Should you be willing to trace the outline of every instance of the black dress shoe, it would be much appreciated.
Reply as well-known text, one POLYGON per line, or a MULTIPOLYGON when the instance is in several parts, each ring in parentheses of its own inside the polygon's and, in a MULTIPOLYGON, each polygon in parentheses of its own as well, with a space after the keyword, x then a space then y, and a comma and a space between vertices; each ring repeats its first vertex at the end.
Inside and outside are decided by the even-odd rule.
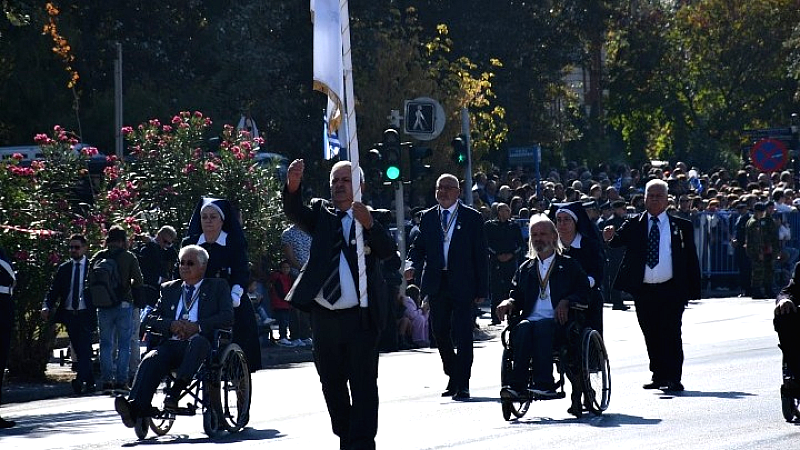
POLYGON ((135 424, 136 420, 136 412, 134 406, 127 400, 123 396, 119 396, 115 398, 115 409, 120 416, 124 425, 129 428, 133 428, 135 424))
POLYGON ((81 395, 83 390, 83 383, 77 379, 72 379, 71 384, 72 388, 75 395, 81 395))
POLYGON ((11 421, 0 418, 0 429, 5 429, 10 428, 15 426, 17 424, 13 421, 11 421))
POLYGON ((665 384, 667 385, 663 387, 664 392, 665 391, 670 391, 679 392, 684 391, 684 387, 681 382, 675 381, 670 381, 665 384))
POLYGON ((659 389, 662 387, 666 386, 666 383, 665 383, 658 381, 654 381, 645 384, 641 387, 643 387, 643 389, 651 389, 649 390, 655 389, 659 389))
POLYGON ((622 304, 620 305, 615 305, 611 308, 614 310, 619 310, 626 311, 630 309, 630 307, 626 305, 622 304))
POLYGON ((468 389, 463 389, 459 390, 452 396, 453 400, 466 400, 470 398, 470 393, 468 389))
POLYGON ((452 388, 449 388, 447 389, 441 393, 441 397, 453 397, 457 392, 457 390, 452 388))

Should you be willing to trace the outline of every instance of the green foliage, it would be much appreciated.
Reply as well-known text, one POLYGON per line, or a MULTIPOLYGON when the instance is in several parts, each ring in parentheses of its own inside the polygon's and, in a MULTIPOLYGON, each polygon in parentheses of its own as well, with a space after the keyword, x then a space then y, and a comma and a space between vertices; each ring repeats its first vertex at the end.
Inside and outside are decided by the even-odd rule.
POLYGON ((85 147, 79 153, 71 148, 78 141, 70 134, 57 125, 51 137, 41 134, 35 138, 43 150, 44 160, 31 162, 30 166, 22 166, 18 157, 0 163, 0 202, 2 217, 0 245, 11 257, 18 275, 15 290, 16 316, 8 367, 11 375, 23 379, 38 379, 43 377, 46 363, 49 359, 55 335, 52 325, 43 322, 38 313, 57 266, 69 257, 65 243, 71 233, 83 233, 92 242, 98 242, 105 218, 91 205, 81 201, 81 194, 90 182, 87 168, 89 159, 98 153, 95 148, 85 147))
POLYGON ((671 10, 654 4, 639 4, 636 13, 630 17, 621 17, 610 40, 608 56, 612 97, 609 120, 622 134, 629 156, 638 162, 647 158, 668 159, 684 159, 707 167, 734 160, 742 143, 742 130, 760 123, 775 127, 786 125, 793 108, 790 95, 797 90, 797 83, 788 80, 785 62, 789 60, 789 49, 784 45, 800 15, 793 0, 730 1, 720 0, 703 0, 671 10))
POLYGON ((202 196, 228 199, 241 213, 251 262, 259 264, 263 256, 269 261, 276 261, 279 254, 279 237, 283 226, 278 198, 280 186, 273 176, 274 168, 260 164, 254 159, 263 140, 252 139, 248 132, 240 132, 230 125, 224 125, 218 144, 209 149, 207 144, 212 120, 197 112, 182 112, 172 117, 168 125, 154 119, 134 127, 122 128, 131 149, 131 160, 105 170, 116 183, 101 200, 115 222, 125 221, 137 232, 141 230, 153 232, 163 225, 168 224, 185 233, 195 205, 202 196))

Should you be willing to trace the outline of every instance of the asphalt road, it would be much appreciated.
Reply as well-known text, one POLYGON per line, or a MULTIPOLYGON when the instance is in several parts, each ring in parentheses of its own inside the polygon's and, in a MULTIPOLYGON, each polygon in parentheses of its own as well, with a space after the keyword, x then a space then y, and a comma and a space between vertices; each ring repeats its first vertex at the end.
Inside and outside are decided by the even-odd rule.
MULTIPOLYGON (((576 419, 565 412, 570 402, 565 399, 534 403, 525 418, 510 422, 503 421, 499 401, 499 372, 501 345, 497 339, 476 343, 471 402, 455 402, 438 396, 446 383, 437 353, 431 349, 383 354, 380 363, 381 410, 377 447, 383 449, 491 449, 506 450, 540 448, 601 449, 781 449, 800 448, 800 427, 782 420, 778 390, 781 381, 780 354, 771 324, 772 301, 720 297, 693 303, 684 316, 684 338, 686 358, 683 381, 687 391, 675 396, 640 388, 649 378, 645 349, 633 310, 624 312, 606 309, 606 342, 612 366, 612 395, 610 408, 602 415, 576 419)), ((181 417, 167 436, 138 441, 131 429, 124 428, 114 410, 111 397, 63 398, 4 405, 2 416, 19 421, 20 426, 0 433, 2 449, 111 449, 142 445, 166 445, 170 448, 223 448, 338 449, 338 441, 331 430, 313 363, 302 363, 258 372, 254 376, 254 400, 249 427, 242 432, 210 440, 203 433, 201 417, 181 417)))

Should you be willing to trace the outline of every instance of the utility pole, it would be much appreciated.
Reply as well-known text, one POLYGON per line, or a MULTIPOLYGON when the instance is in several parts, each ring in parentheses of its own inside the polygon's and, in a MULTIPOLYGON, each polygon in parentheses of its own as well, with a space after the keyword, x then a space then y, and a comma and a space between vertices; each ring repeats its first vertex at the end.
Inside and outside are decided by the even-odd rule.
POLYGON ((117 57, 114 62, 115 97, 115 154, 121 161, 123 157, 123 136, 121 130, 123 126, 123 107, 122 84, 122 46, 120 42, 116 42, 117 57))
POLYGON ((471 145, 469 119, 468 109, 466 107, 461 109, 461 119, 462 123, 461 127, 462 133, 466 138, 465 144, 467 149, 467 155, 465 179, 465 191, 464 195, 466 204, 471 207, 473 206, 473 200, 472 187, 473 183, 472 174, 472 168, 471 145))

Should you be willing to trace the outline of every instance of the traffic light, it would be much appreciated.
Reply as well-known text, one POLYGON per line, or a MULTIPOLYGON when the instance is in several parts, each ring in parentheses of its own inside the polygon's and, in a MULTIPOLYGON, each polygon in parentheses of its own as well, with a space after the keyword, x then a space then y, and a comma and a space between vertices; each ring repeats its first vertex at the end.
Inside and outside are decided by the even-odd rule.
POLYGON ((381 153, 382 171, 384 178, 391 181, 398 180, 401 175, 401 145, 398 132, 390 128, 383 131, 383 139, 381 153))
POLYGON ((411 181, 421 178, 430 172, 431 168, 429 164, 425 164, 424 159, 432 156, 432 150, 427 147, 421 147, 411 146, 409 150, 410 167, 409 176, 411 181))
POLYGON ((468 161, 468 157, 467 140, 465 134, 460 134, 452 140, 451 144, 453 148, 451 156, 452 160, 459 165, 466 165, 468 161))

